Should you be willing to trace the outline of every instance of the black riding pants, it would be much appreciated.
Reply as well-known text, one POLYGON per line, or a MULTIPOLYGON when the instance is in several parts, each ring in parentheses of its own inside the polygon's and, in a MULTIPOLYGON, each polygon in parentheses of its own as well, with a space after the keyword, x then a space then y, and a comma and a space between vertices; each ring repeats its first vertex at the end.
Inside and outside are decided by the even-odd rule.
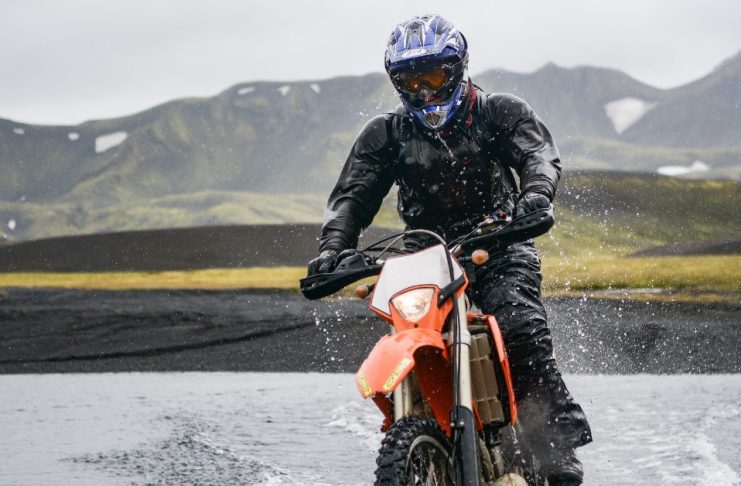
POLYGON ((582 407, 576 403, 564 383, 555 361, 550 330, 547 325, 546 313, 540 298, 541 275, 539 258, 532 241, 509 246, 504 250, 492 252, 489 262, 476 271, 471 294, 473 301, 485 314, 493 314, 497 320, 503 335, 513 378, 521 424, 528 442, 538 456, 547 461, 550 453, 566 447, 577 447, 592 442, 591 431, 582 407))

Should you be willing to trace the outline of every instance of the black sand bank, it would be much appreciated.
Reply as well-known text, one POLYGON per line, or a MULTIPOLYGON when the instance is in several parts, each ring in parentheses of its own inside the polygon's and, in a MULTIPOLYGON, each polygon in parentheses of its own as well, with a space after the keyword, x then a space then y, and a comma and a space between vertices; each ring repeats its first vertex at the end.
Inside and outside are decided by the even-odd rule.
MULTIPOLYGON (((228 370, 233 371, 355 371, 379 337, 388 331, 385 323, 371 314, 365 301, 351 299, 311 302, 294 293, 281 291, 132 291, 123 292, 9 289, 0 294, 0 373, 55 372, 228 370)), ((558 362, 565 373, 741 373, 741 307, 723 304, 652 303, 595 299, 552 298, 546 300, 558 362)))

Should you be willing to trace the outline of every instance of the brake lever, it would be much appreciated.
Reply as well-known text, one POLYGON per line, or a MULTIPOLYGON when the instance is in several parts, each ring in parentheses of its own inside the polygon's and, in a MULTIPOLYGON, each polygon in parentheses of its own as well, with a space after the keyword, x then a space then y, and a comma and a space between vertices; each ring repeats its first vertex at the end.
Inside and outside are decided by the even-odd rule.
MULTIPOLYGON (((489 216, 479 223, 474 230, 469 236, 481 236, 495 231, 512 222, 512 217, 507 215, 502 210, 489 216)), ((451 250, 453 256, 460 257, 463 253, 463 242, 454 246, 451 250)))
POLYGON ((512 216, 500 217, 494 217, 490 216, 477 225, 474 234, 477 235, 482 235, 490 233, 497 230, 503 226, 504 226, 512 222, 512 216))

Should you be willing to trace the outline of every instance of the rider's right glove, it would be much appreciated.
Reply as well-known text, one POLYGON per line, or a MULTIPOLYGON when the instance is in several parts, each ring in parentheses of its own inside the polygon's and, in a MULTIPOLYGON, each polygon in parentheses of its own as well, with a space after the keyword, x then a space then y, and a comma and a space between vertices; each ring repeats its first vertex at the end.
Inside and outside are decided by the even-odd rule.
POLYGON ((311 260, 308 264, 308 271, 307 276, 312 276, 318 274, 331 272, 335 267, 337 263, 337 251, 333 250, 323 250, 319 256, 311 260))
POLYGON ((550 200, 547 196, 537 192, 525 192, 519 199, 516 206, 514 217, 520 217, 530 213, 539 209, 548 208, 550 204, 550 200))

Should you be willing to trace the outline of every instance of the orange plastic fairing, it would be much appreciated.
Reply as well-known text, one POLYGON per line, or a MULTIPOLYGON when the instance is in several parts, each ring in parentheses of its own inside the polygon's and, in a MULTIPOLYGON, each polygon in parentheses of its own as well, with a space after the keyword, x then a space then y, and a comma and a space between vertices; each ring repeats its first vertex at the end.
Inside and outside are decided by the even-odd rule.
POLYGON ((447 356, 447 350, 440 333, 430 329, 409 329, 393 335, 384 336, 376 345, 361 366, 356 376, 356 383, 362 396, 366 398, 378 393, 387 394, 392 392, 415 366, 414 352, 421 347, 428 346, 438 349, 447 356))
POLYGON ((415 328, 402 331, 394 335, 384 336, 376 345, 356 375, 356 384, 363 398, 372 398, 385 415, 384 428, 393 423, 393 408, 389 397, 393 391, 412 370, 416 372, 420 388, 441 427, 448 434, 450 430, 449 415, 451 404, 450 373, 448 362, 448 351, 440 333, 436 330, 415 328))

